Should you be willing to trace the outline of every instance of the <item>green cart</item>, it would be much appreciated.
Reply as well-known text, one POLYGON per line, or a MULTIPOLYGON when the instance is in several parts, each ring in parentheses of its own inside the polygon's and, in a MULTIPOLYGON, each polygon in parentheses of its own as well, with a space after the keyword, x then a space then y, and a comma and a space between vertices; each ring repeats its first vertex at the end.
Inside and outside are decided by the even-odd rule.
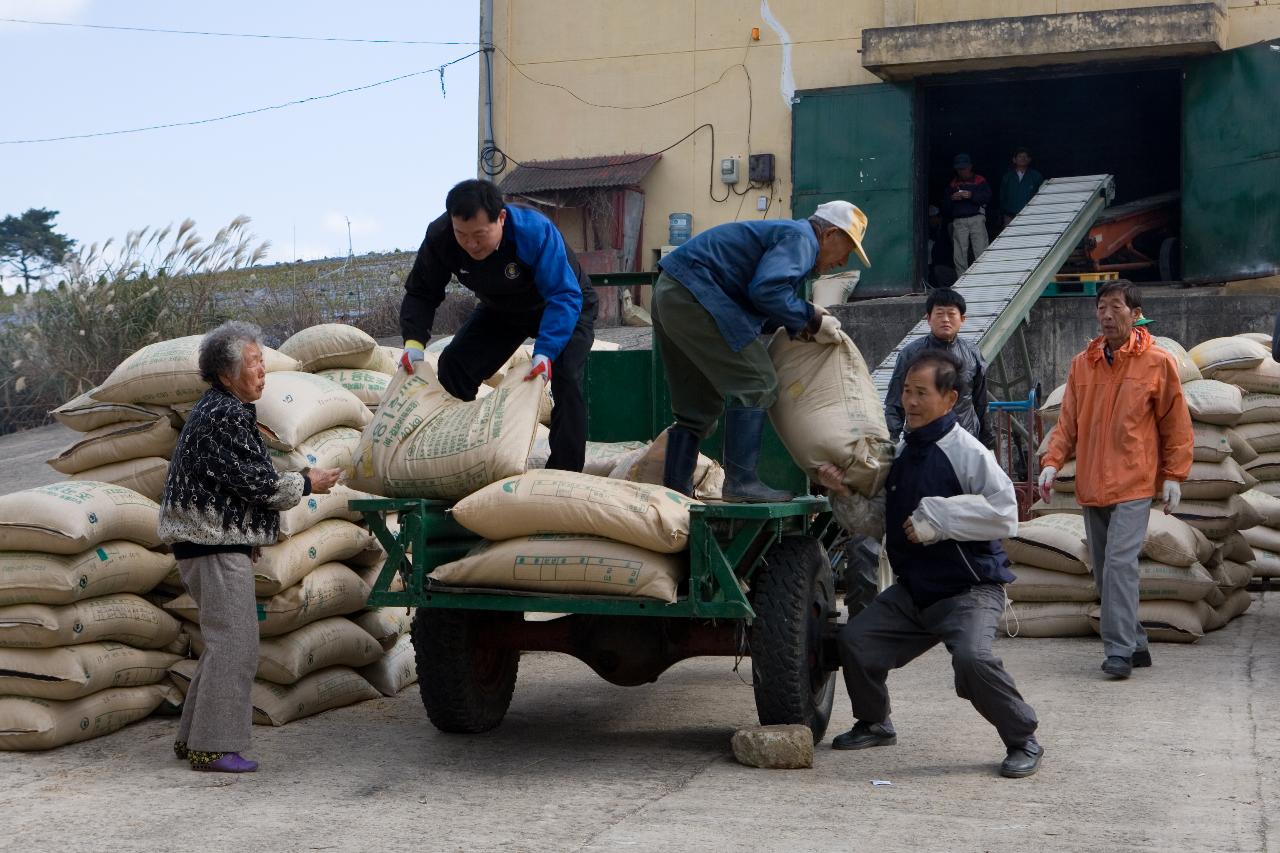
MULTIPOLYGON (((464 555, 480 540, 453 520, 444 502, 416 499, 353 500, 351 507, 361 512, 389 555, 368 599, 371 605, 416 607, 412 630, 422 699, 432 724, 447 732, 477 733, 500 724, 511 701, 522 651, 550 651, 573 654, 613 684, 628 686, 650 683, 675 662, 695 656, 751 657, 757 711, 761 724, 800 723, 810 727, 816 740, 822 739, 831 714, 838 665, 834 642, 837 614, 835 575, 826 548, 839 533, 825 498, 805 496, 789 502, 753 505, 710 503, 691 509, 689 573, 674 604, 631 597, 538 593, 445 586, 431 579, 434 568, 464 555), (388 513, 398 513, 399 529, 394 534, 385 521, 388 513), (404 580, 404 591, 389 590, 397 573, 404 580), (526 619, 525 613, 562 614, 557 618, 526 619)), ((593 351, 588 362, 585 384, 592 441, 650 440, 671 422, 664 380, 656 351, 593 351)), ((765 441, 760 473, 770 482, 804 494, 809 484, 771 431, 765 441)), ((704 453, 718 455, 719 436, 704 444, 704 453)))

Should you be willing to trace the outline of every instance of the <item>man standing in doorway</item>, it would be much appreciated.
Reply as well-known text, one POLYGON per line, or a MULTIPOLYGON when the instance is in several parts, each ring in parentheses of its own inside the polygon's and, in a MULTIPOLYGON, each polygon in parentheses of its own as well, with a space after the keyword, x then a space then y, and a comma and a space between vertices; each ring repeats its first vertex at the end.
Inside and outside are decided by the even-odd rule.
POLYGON ((792 493, 771 488, 758 478, 757 468, 766 413, 778 396, 778 378, 760 333, 782 327, 792 338, 835 332, 840 327, 836 319, 799 296, 807 277, 845 265, 853 251, 866 266, 870 265, 862 245, 868 221, 864 213, 847 201, 828 201, 807 220, 765 220, 722 224, 699 234, 662 259, 653 292, 652 313, 655 340, 660 348, 676 423, 668 430, 664 485, 692 497, 692 479, 701 442, 713 432, 722 413, 725 418, 724 443, 725 481, 721 495, 725 501, 754 503, 791 500, 792 493))
POLYGON ((1101 598, 1101 631, 1105 657, 1102 670, 1116 679, 1129 678, 1133 667, 1151 667, 1147 636, 1138 618, 1139 590, 1138 560, 1145 537, 1153 496, 1162 496, 1165 514, 1175 511, 1181 499, 1181 483, 1188 476, 1193 458, 1193 432, 1175 361, 1169 353, 1155 345, 1148 331, 1133 327, 1134 314, 1141 306, 1140 290, 1130 282, 1112 282, 1099 289, 1096 298, 1096 312, 1102 334, 1072 359, 1059 420, 1051 435, 1039 481, 1041 496, 1047 502, 1058 470, 1074 455, 1076 462, 1076 501, 1082 506, 1094 576, 1101 598))
POLYGON ((999 193, 999 205, 1002 212, 1004 225, 1007 226, 1032 198, 1044 182, 1043 176, 1037 171, 1031 168, 1031 154, 1027 148, 1019 147, 1015 151, 1012 161, 1013 168, 1002 177, 999 193))
POLYGON ((976 344, 958 337, 965 320, 966 302, 963 296, 955 290, 945 288, 930 291, 926 304, 926 321, 931 329, 929 334, 910 343, 899 353, 885 400, 885 416, 891 439, 896 443, 906 424, 902 396, 903 385, 907 368, 922 352, 942 350, 953 354, 961 364, 955 415, 960 426, 989 448, 995 447, 995 440, 987 422, 988 398, 985 375, 987 366, 976 344))
POLYGON ((525 380, 548 380, 554 400, 551 418, 549 468, 581 472, 585 459, 587 418, 582 386, 584 368, 594 337, 597 297, 574 254, 550 220, 531 208, 505 204, 497 187, 489 181, 465 180, 451 189, 446 198, 446 212, 430 224, 406 282, 400 317, 406 351, 401 362, 410 373, 423 360, 437 308, 443 301, 451 275, 478 297, 480 304, 441 354, 437 376, 447 392, 462 401, 474 400, 480 384, 503 366, 526 338, 534 337, 533 360, 525 380))
POLYGON ((970 265, 969 254, 971 248, 974 263, 987 248, 989 241, 986 225, 985 207, 991 201, 992 195, 990 185, 982 176, 975 173, 969 155, 961 153, 955 156, 953 164, 956 174, 948 186, 947 205, 952 223, 953 259, 957 276, 962 275, 970 265))
MULTIPOLYGON (((838 648, 855 719, 853 729, 832 739, 834 749, 852 750, 896 744, 886 680, 890 671, 900 668, 941 642, 951 654, 955 690, 995 727, 1007 750, 999 772, 1014 779, 1029 776, 1037 771, 1044 751, 1034 735, 1039 722, 1033 709, 1025 702, 992 646, 1006 599, 1003 584, 1014 580, 1000 540, 1016 534, 1018 523, 1017 501, 1012 483, 989 452, 957 424, 953 408, 958 397, 959 363, 948 351, 926 350, 907 367, 903 393, 909 432, 899 447, 885 486, 885 517, 888 552, 897 580, 844 626, 839 635, 838 648)), ((840 492, 839 471, 827 465, 819 473, 819 481, 840 492)))

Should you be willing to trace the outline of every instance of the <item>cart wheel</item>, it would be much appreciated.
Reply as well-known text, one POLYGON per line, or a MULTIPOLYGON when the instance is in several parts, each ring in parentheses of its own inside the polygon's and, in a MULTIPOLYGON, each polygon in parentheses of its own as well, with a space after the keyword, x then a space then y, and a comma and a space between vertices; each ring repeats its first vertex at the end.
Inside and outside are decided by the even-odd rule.
POLYGON ((484 634, 501 629, 503 615, 460 610, 418 608, 415 613, 412 632, 421 697, 430 721, 441 731, 456 733, 477 733, 487 731, 500 724, 510 704, 517 676, 519 652, 486 648, 477 641, 484 634))
POLYGON ((823 637, 835 609, 833 577, 826 553, 817 540, 806 536, 787 536, 765 554, 765 561, 754 578, 755 593, 752 603, 757 615, 750 632, 754 692, 760 724, 805 724, 812 730, 815 743, 822 740, 830 718, 835 690, 835 672, 823 664, 823 637))
POLYGON ((1180 245, 1178 239, 1174 237, 1168 237, 1161 242, 1159 250, 1158 267, 1161 280, 1166 282, 1180 280, 1181 276, 1180 251, 1180 245))

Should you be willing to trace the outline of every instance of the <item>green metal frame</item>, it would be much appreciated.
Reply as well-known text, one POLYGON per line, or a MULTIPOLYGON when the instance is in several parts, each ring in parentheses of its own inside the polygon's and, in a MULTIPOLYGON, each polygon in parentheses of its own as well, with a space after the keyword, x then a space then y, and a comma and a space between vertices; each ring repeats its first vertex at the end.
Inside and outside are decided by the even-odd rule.
POLYGON ((687 590, 674 604, 629 597, 546 594, 506 591, 491 592, 451 589, 432 582, 430 575, 438 566, 464 556, 480 539, 451 518, 448 503, 421 499, 371 499, 351 501, 351 509, 361 512, 388 556, 368 598, 371 606, 400 606, 455 609, 751 620, 755 615, 747 596, 750 580, 773 545, 786 535, 810 535, 824 541, 832 522, 829 504, 823 497, 802 497, 786 503, 750 504, 704 504, 690 508, 689 580, 687 590), (399 532, 393 533, 387 525, 385 513, 399 513, 399 532), (399 573, 405 582, 404 591, 391 591, 390 586, 399 573))

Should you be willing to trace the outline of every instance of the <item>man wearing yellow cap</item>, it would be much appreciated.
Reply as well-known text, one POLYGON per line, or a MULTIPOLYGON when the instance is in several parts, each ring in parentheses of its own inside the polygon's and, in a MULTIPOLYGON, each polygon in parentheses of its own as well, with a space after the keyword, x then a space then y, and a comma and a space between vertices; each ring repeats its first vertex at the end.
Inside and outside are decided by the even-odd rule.
MULTIPOLYGON (((663 259, 653 293, 652 317, 668 383, 675 423, 668 432, 664 485, 690 496, 699 446, 714 430, 721 415, 725 416, 723 500, 734 502, 790 501, 791 493, 770 488, 759 480, 757 470, 765 414, 778 396, 778 379, 760 334, 782 327, 792 337, 814 336, 824 324, 824 312, 799 296, 807 278, 845 265, 852 251, 869 267, 862 244, 867 225, 866 214, 846 200, 823 203, 808 220, 768 220, 722 224, 696 236, 663 259)), ((829 316, 825 325, 837 330, 840 324, 829 316)))

